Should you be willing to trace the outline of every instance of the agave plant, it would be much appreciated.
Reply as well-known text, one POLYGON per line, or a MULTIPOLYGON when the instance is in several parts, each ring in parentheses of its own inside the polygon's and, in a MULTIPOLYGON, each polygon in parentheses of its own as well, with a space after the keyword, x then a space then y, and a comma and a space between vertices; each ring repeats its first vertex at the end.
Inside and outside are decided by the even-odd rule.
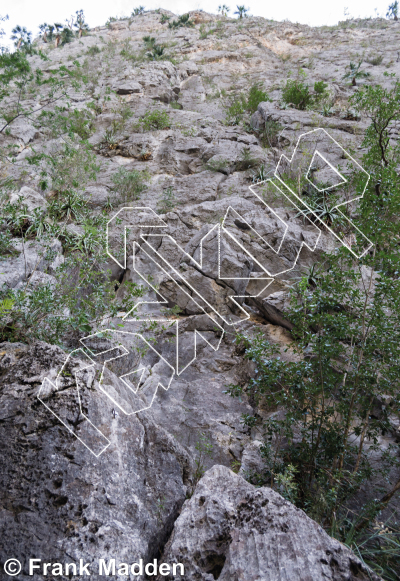
POLYGON ((339 211, 335 208, 329 207, 325 198, 319 203, 312 200, 307 203, 309 207, 297 213, 295 217, 307 217, 313 221, 313 217, 317 217, 320 221, 324 222, 328 226, 332 226, 333 222, 339 223, 341 217, 339 211))
POLYGON ((83 234, 74 234, 69 241, 70 243, 70 249, 73 251, 78 251, 84 254, 88 255, 92 254, 101 247, 101 243, 99 235, 99 230, 89 225, 85 225, 83 234))
POLYGON ((165 48, 163 45, 154 45, 151 52, 147 53, 149 58, 150 58, 153 60, 157 60, 161 58, 163 56, 165 48))
POLYGON ((49 215, 57 219, 65 219, 67 222, 71 219, 79 219, 84 215, 86 208, 85 200, 76 192, 70 191, 63 196, 51 202, 48 209, 49 215))
POLYGON ((266 180, 270 172, 267 171, 265 165, 261 164, 255 173, 253 173, 252 177, 252 181, 253 183, 257 183, 262 182, 266 180))

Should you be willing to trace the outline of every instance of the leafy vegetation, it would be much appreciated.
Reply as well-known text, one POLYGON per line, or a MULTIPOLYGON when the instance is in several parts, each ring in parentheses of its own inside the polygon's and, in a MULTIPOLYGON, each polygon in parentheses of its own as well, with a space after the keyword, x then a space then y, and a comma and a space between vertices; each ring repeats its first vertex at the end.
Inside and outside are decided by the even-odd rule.
POLYGON ((184 14, 180 16, 179 15, 178 19, 168 23, 168 27, 171 29, 182 27, 194 27, 194 23, 190 18, 189 14, 184 14))
POLYGON ((176 199, 174 191, 172 186, 168 186, 170 187, 165 188, 162 193, 162 197, 158 204, 159 213, 164 214, 174 209, 176 205, 176 199))
POLYGON ((212 457, 213 445, 208 436, 204 432, 200 432, 200 439, 196 443, 195 448, 197 452, 197 456, 195 460, 195 470, 192 484, 193 488, 194 488, 205 472, 206 467, 205 465, 206 457, 212 457))
POLYGON ((295 79, 288 79, 282 90, 282 100, 286 105, 290 105, 298 109, 303 110, 310 108, 321 101, 327 95, 327 84, 322 81, 318 81, 314 83, 313 93, 310 92, 310 87, 305 80, 305 74, 300 73, 299 78, 295 79))
MULTIPOLYGON (((394 524, 378 525, 380 515, 400 489, 400 481, 392 470, 399 467, 398 446, 382 442, 382 436, 391 430, 391 417, 400 415, 400 350, 398 336, 400 325, 400 268, 397 241, 400 231, 399 221, 390 218, 400 211, 400 178, 396 169, 400 162, 400 146, 390 139, 390 125, 399 120, 400 82, 393 82, 392 87, 370 86, 361 88, 351 99, 352 105, 372 119, 362 145, 367 149, 362 166, 372 175, 368 188, 360 204, 356 225, 374 244, 373 250, 358 262, 344 247, 334 254, 327 254, 318 268, 314 267, 292 287, 290 305, 285 315, 293 324, 291 350, 297 357, 285 358, 277 345, 269 342, 263 334, 237 336, 238 347, 255 365, 255 374, 248 385, 229 385, 228 392, 235 397, 246 391, 255 406, 259 404, 270 412, 265 420, 256 415, 244 415, 243 420, 246 425, 260 430, 264 437, 262 452, 265 463, 264 472, 247 475, 255 484, 272 486, 316 520, 331 534, 354 549, 374 570, 388 580, 396 579, 400 562, 399 531, 394 524), (357 514, 349 510, 356 494, 367 485, 374 490, 357 514), (386 482, 385 490, 380 488, 380 482, 386 482)), ((362 187, 362 177, 355 172, 351 181, 355 189, 362 187)))
POLYGON ((247 14, 249 11, 250 10, 243 5, 241 5, 236 7, 238 9, 233 13, 236 15, 238 15, 238 19, 241 19, 247 17, 247 14))
POLYGON ((228 13, 230 12, 230 8, 224 4, 218 6, 218 13, 222 15, 223 16, 227 17, 228 13))
POLYGON ((145 113, 145 115, 139 119, 139 121, 143 127, 145 131, 149 131, 161 129, 166 129, 170 127, 171 121, 167 111, 157 110, 145 113))
POLYGON ((114 189, 120 196, 120 202, 125 202, 137 200, 142 192, 147 188, 146 181, 148 181, 150 176, 145 172, 134 170, 129 171, 124 168, 120 168, 113 176, 114 189))
POLYGON ((388 19, 389 18, 393 18, 396 22, 398 19, 398 0, 395 0, 393 3, 388 6, 388 10, 386 15, 388 19))
POLYGON ((343 79, 347 79, 351 80, 352 86, 357 86, 357 79, 361 78, 365 78, 370 76, 370 73, 361 70, 362 61, 359 61, 358 64, 351 62, 347 68, 349 69, 343 77, 343 79))
POLYGON ((252 85, 248 91, 228 98, 226 102, 226 110, 227 122, 235 125, 239 124, 246 112, 253 114, 260 103, 270 101, 268 94, 262 90, 260 83, 257 83, 252 85))

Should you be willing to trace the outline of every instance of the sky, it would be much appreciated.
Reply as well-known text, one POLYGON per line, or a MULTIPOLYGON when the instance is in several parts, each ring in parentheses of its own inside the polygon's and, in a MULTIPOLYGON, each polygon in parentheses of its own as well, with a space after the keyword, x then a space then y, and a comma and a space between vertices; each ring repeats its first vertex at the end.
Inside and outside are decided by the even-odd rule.
MULTIPOLYGON (((63 22, 77 10, 83 9, 87 21, 90 27, 103 25, 110 16, 118 17, 130 15, 134 7, 142 5, 147 9, 155 9, 161 7, 177 14, 182 14, 188 11, 201 8, 207 12, 217 13, 219 4, 225 4, 231 8, 231 17, 237 6, 228 0, 177 0, 160 2, 160 0, 112 0, 69 0, 68 3, 51 0, 1 0, 0 15, 9 14, 9 21, 2 24, 9 40, 11 29, 17 24, 24 26, 33 32, 33 36, 37 36, 39 23, 63 22)), ((250 9, 250 14, 281 21, 287 19, 293 22, 314 25, 331 25, 351 17, 364 17, 385 16, 390 0, 336 0, 332 1, 310 0, 287 0, 280 2, 262 2, 255 0, 244 1, 240 0, 239 4, 243 4, 250 9)))

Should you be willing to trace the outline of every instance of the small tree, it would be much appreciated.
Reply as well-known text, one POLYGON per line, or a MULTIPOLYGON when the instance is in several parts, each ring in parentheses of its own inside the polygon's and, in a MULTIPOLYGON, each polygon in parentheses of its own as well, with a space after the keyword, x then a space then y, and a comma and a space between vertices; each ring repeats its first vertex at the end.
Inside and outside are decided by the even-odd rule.
POLYGON ((47 39, 48 27, 47 23, 42 23, 44 24, 39 25, 39 30, 41 34, 43 42, 47 43, 47 39))
POLYGON ((24 27, 18 25, 12 29, 12 33, 11 38, 14 42, 14 46, 18 49, 20 49, 22 45, 26 46, 31 44, 32 33, 24 27))
POLYGON ((50 41, 52 41, 54 37, 54 32, 55 28, 54 25, 48 25, 47 32, 47 39, 50 41))
POLYGON ((351 61, 348 68, 348 72, 343 76, 343 79, 347 79, 351 80, 352 87, 353 86, 357 86, 357 84, 356 80, 359 78, 365 78, 370 76, 370 73, 367 72, 360 69, 362 63, 361 59, 356 66, 356 64, 352 62, 351 61))
POLYGON ((224 4, 223 5, 219 5, 218 9, 218 13, 219 13, 223 16, 227 17, 228 13, 230 12, 230 8, 224 4))
POLYGON ((85 21, 83 9, 78 11, 76 11, 76 20, 74 24, 74 26, 77 30, 78 37, 81 38, 82 34, 89 29, 88 25, 85 21))
POLYGON ((56 29, 55 38, 55 47, 57 48, 61 40, 61 32, 63 28, 63 25, 59 23, 54 23, 54 28, 56 29))
POLYGON ((74 24, 74 17, 72 14, 71 17, 69 19, 65 19, 66 24, 66 28, 67 27, 72 31, 74 24))
POLYGON ((386 13, 387 18, 392 18, 396 21, 398 21, 398 0, 394 0, 396 1, 389 5, 388 9, 387 14, 386 13))
POLYGON ((241 5, 243 6, 237 6, 237 10, 233 13, 236 15, 238 15, 238 18, 241 19, 244 17, 246 17, 248 12, 249 12, 249 8, 245 8, 245 6, 241 5))

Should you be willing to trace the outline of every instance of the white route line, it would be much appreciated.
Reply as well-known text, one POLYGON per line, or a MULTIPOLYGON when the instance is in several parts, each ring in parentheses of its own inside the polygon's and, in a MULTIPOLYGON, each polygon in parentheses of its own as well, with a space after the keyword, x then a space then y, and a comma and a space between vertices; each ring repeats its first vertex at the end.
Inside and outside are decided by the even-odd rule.
MULTIPOLYGON (((248 319, 250 315, 235 299, 247 297, 257 298, 266 290, 276 277, 294 269, 304 245, 311 251, 315 251, 322 233, 321 229, 310 219, 309 214, 320 222, 357 258, 361 258, 374 244, 344 215, 340 208, 363 197, 371 177, 345 149, 323 129, 319 128, 300 135, 290 160, 282 153, 274 174, 275 179, 268 179, 248 188, 285 227, 278 249, 273 248, 269 242, 255 230, 241 214, 238 210, 229 205, 221 224, 214 225, 199 242, 200 261, 198 262, 178 245, 176 240, 168 234, 139 234, 141 245, 134 241, 133 246, 133 271, 162 299, 154 301, 138 301, 132 309, 121 318, 127 322, 168 323, 176 326, 175 368, 139 333, 109 329, 105 330, 108 332, 138 337, 171 369, 171 376, 166 387, 159 381, 149 404, 137 410, 129 412, 102 387, 103 376, 107 363, 125 356, 130 352, 121 344, 99 353, 95 354, 85 345, 84 341, 96 337, 99 333, 92 334, 80 340, 90 354, 95 358, 119 348, 123 353, 104 361, 99 382, 99 389, 127 416, 149 409, 152 405, 160 386, 165 390, 169 389, 174 375, 180 376, 197 357, 197 344, 198 336, 215 351, 219 349, 225 331, 222 325, 217 322, 214 317, 219 317, 226 324, 231 326, 236 324, 222 315, 213 305, 206 301, 199 291, 185 279, 179 271, 150 244, 151 239, 157 237, 168 238, 189 261, 202 271, 203 265, 203 244, 215 231, 218 241, 218 279, 223 280, 267 281, 267 285, 256 295, 235 295, 229 297, 248 319), (279 171, 285 160, 290 167, 296 157, 302 138, 317 132, 322 132, 331 139, 367 178, 362 194, 335 206, 330 210, 337 210, 342 216, 370 245, 359 255, 326 224, 315 213, 313 209, 289 187, 279 175, 279 171), (179 369, 179 348, 180 342, 179 321, 162 317, 136 318, 127 318, 143 304, 167 304, 168 302, 155 287, 145 277, 136 266, 136 252, 137 248, 163 272, 174 284, 178 284, 171 274, 175 275, 180 282, 179 290, 187 295, 202 312, 209 317, 222 334, 215 348, 198 330, 194 328, 194 356, 183 369, 179 369), (267 268, 248 251, 243 244, 225 227, 229 212, 236 214, 258 238, 262 240, 277 256, 289 231, 289 225, 257 193, 254 188, 267 183, 271 184, 315 228, 318 234, 316 240, 312 245, 302 240, 292 266, 277 273, 270 273, 267 268), (265 275, 256 278, 248 277, 222 277, 221 272, 221 235, 227 236, 249 257, 260 267, 265 275), (298 206, 288 194, 287 191, 299 202, 298 206), (302 208, 307 207, 307 215, 302 208), (154 253, 160 261, 153 258, 154 253), (204 303, 212 314, 205 309, 204 303)), ((69 354, 54 383, 49 378, 45 378, 37 396, 46 408, 89 450, 98 458, 110 445, 110 441, 90 420, 82 411, 81 401, 77 373, 95 366, 96 361, 92 360, 83 349, 79 348, 69 354), (40 397, 47 381, 56 392, 59 388, 59 378, 70 358, 79 352, 85 356, 91 363, 75 371, 76 384, 80 413, 98 433, 99 441, 103 440, 102 450, 97 453, 64 422, 40 397)), ((142 229, 165 228, 169 225, 151 208, 134 206, 121 208, 107 223, 106 232, 107 253, 121 268, 126 269, 127 258, 126 239, 127 230, 130 226, 142 229), (133 217, 137 222, 130 225, 123 225, 124 260, 122 264, 109 250, 110 226, 122 224, 121 213, 126 211, 137 212, 133 217), (140 224, 140 213, 148 215, 144 224, 140 224)), ((347 179, 315 148, 305 178, 319 192, 328 191, 347 183, 347 179), (342 181, 321 191, 308 177, 317 154, 342 181)), ((137 394, 146 368, 140 367, 118 377, 130 391, 137 394), (141 372, 136 389, 132 389, 125 379, 134 374, 141 372)))

